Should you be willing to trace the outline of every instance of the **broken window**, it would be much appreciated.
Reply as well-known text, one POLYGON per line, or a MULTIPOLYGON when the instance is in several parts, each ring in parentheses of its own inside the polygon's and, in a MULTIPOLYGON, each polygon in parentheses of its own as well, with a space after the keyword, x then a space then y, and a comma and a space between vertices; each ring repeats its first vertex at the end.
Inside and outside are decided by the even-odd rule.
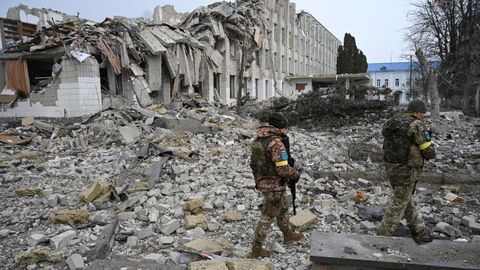
POLYGON ((395 86, 397 86, 398 88, 399 84, 399 79, 397 79, 399 78, 395 79, 395 86))
MULTIPOLYGON (((40 90, 53 80, 52 68, 55 64, 53 58, 44 58, 40 59, 27 59, 28 73, 30 83, 32 87, 32 91, 36 92, 40 90)), ((57 73, 59 72, 57 69, 57 73)))
POLYGON ((378 79, 376 81, 376 87, 380 87, 381 83, 381 81, 382 80, 378 79))
POLYGON ((264 87, 265 94, 265 98, 268 99, 269 97, 269 89, 268 84, 269 86, 269 81, 267 80, 265 80, 265 89, 264 87))
POLYGON ((236 76, 232 75, 230 77, 230 98, 234 98, 236 97, 235 84, 235 77, 236 76))
POLYGON ((235 43, 233 40, 230 40, 229 45, 230 43, 230 59, 235 60, 237 55, 235 43))
POLYGON ((259 79, 255 79, 255 97, 257 97, 258 99, 259 93, 259 79))
POLYGON ((385 79, 384 83, 384 87, 388 87, 388 79, 385 79))
POLYGON ((279 65, 278 60, 277 53, 274 53, 274 67, 275 71, 278 71, 279 69, 279 65))
POLYGON ((284 27, 282 27, 282 43, 285 47, 286 45, 286 31, 284 27))
POLYGON ((269 50, 265 50, 266 64, 266 69, 270 69, 272 65, 272 61, 269 50))
POLYGON ((304 91, 305 89, 306 84, 304 83, 297 83, 295 88, 296 88, 297 91, 300 92, 304 91))
POLYGON ((255 51, 255 61, 257 66, 260 67, 260 61, 261 61, 260 57, 261 53, 260 55, 260 50, 256 50, 258 51, 255 51))

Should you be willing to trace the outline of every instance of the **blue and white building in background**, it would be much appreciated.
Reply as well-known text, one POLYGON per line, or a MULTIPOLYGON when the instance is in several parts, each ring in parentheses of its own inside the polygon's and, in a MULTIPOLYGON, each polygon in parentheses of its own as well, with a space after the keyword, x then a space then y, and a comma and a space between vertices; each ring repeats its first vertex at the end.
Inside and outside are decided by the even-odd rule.
POLYGON ((369 63, 367 72, 371 79, 372 86, 373 86, 379 89, 391 89, 392 92, 384 95, 385 91, 379 91, 380 94, 376 95, 376 99, 385 100, 389 95, 401 105, 406 105, 411 100, 414 93, 422 94, 421 87, 422 87, 421 78, 422 77, 419 64, 415 62, 392 62, 388 63, 369 63), (413 77, 413 82, 410 78, 413 77))

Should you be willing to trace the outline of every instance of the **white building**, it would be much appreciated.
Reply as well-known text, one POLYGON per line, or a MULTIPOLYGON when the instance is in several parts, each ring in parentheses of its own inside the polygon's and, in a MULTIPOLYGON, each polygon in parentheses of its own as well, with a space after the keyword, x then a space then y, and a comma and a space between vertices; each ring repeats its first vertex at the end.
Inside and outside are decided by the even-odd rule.
POLYGON ((388 96, 393 96, 393 99, 397 101, 401 105, 407 105, 411 98, 411 94, 419 90, 421 85, 420 82, 421 74, 419 71, 419 65, 415 62, 393 62, 391 63, 369 63, 367 72, 370 76, 372 85, 373 86, 379 89, 390 89, 393 91, 386 95, 380 93, 377 97, 378 99, 383 100, 388 96), (410 79, 411 75, 414 79, 413 84, 410 79))

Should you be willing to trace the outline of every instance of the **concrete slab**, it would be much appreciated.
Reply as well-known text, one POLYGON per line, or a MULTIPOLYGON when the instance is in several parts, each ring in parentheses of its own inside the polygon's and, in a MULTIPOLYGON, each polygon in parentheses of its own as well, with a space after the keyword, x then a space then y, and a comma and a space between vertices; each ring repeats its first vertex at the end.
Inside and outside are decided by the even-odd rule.
POLYGON ((310 259, 314 264, 313 269, 416 269, 480 269, 480 243, 476 242, 466 243, 456 242, 444 240, 435 240, 428 244, 422 245, 418 245, 409 238, 393 237, 387 237, 371 235, 347 234, 313 232, 311 238, 311 244, 310 259))
POLYGON ((178 270, 183 269, 179 266, 175 265, 162 265, 157 263, 156 261, 140 258, 121 256, 113 256, 109 259, 100 260, 96 260, 89 264, 89 266, 85 269, 90 270, 107 270, 130 269, 156 270, 178 270))

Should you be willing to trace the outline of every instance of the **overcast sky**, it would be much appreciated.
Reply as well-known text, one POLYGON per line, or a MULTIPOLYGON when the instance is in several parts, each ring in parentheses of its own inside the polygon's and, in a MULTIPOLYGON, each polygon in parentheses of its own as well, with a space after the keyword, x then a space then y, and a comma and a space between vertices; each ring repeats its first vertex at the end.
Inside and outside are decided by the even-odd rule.
MULTIPOLYGON (((407 11, 411 9, 410 0, 294 0, 297 6, 297 11, 304 10, 309 12, 343 43, 344 33, 351 33, 356 39, 357 47, 363 51, 369 63, 404 61, 401 54, 407 54, 406 47, 402 40, 403 31, 409 24, 406 17, 407 11)), ((30 7, 49 8, 63 12, 70 15, 76 15, 78 11, 81 17, 101 22, 106 17, 116 15, 128 17, 139 17, 146 11, 153 12, 154 7, 158 5, 173 4, 177 11, 184 12, 191 11, 197 7, 215 2, 207 0, 160 0, 132 0, 128 1, 120 0, 84 0, 80 1, 64 0, 0 0, 0 16, 5 18, 8 8, 20 4, 24 4, 30 7)))

